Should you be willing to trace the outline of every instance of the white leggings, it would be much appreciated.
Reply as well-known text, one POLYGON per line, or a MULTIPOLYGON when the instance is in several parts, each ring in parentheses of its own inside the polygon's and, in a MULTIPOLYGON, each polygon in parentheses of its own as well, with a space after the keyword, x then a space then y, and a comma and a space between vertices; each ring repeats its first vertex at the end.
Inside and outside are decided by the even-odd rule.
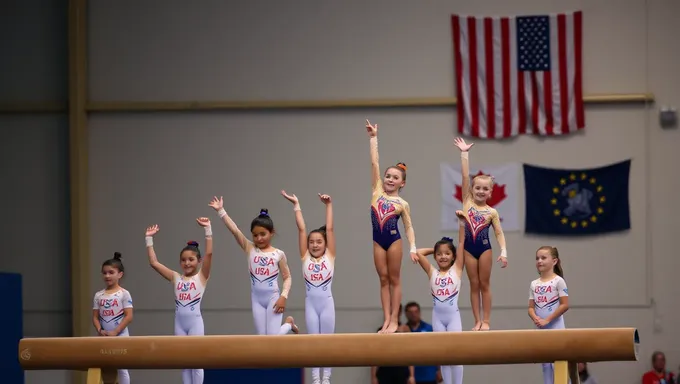
MULTIPOLYGON (((176 336, 204 336, 204 323, 201 315, 191 314, 176 314, 174 327, 176 336)), ((204 369, 182 369, 182 380, 183 384, 202 384, 204 379, 204 369)))
POLYGON ((283 313, 274 313, 274 305, 280 295, 277 293, 268 297, 263 297, 261 294, 251 293, 252 311, 256 330, 258 335, 272 335, 287 334, 291 329, 291 325, 286 323, 282 325, 283 313))
MULTIPOLYGON (((129 373, 127 369, 119 369, 118 371, 117 369, 118 380, 118 384, 130 384, 130 377, 129 373)), ((127 328, 117 336, 122 337, 129 337, 129 333, 127 329, 127 328)))
MULTIPOLYGON (((544 384, 554 384, 554 363, 542 363, 543 380, 544 384)), ((540 329, 564 329, 565 325, 562 316, 540 329)))
MULTIPOLYGON (((334 333, 335 327, 335 312, 334 299, 332 296, 328 297, 311 297, 307 296, 305 302, 305 316, 308 334, 327 334, 334 333)), ((312 370, 312 375, 313 379, 320 379, 320 368, 315 366, 312 370)), ((330 379, 331 375, 331 368, 326 366, 323 370, 323 377, 330 379)))
MULTIPOLYGON (((456 305, 452 307, 436 306, 433 309, 432 320, 433 332, 462 332, 462 324, 459 310, 456 305)), ((463 365, 456 365, 454 366, 441 366, 441 372, 444 384, 462 384, 463 380, 463 365)))

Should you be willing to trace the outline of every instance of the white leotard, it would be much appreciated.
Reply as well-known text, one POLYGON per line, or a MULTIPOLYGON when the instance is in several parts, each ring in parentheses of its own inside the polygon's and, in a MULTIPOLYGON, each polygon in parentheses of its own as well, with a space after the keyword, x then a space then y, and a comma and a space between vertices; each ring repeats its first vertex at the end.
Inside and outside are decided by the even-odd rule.
POLYGON ((432 265, 430 283, 431 292, 433 299, 433 304, 435 308, 440 307, 451 307, 458 310, 458 296, 460 285, 460 279, 455 273, 454 268, 450 268, 446 273, 442 274, 432 265))
MULTIPOLYGON (((129 308, 133 308, 133 305, 130 293, 121 287, 119 290, 113 293, 107 293, 106 290, 101 290, 95 293, 93 303, 93 309, 99 311, 99 319, 102 329, 106 331, 113 331, 120 323, 124 317, 124 309, 129 308)), ((120 332, 119 336, 128 336, 128 331, 127 327, 120 332)))
POLYGON ((334 263, 332 259, 325 254, 318 258, 314 259, 308 251, 302 261, 302 270, 305 281, 307 297, 319 297, 326 298, 332 296, 332 281, 334 273, 334 263))
POLYGON ((187 278, 178 274, 176 274, 173 282, 175 295, 176 311, 176 316, 184 316, 188 315, 193 316, 201 316, 201 303, 205 290, 205 288, 201 282, 200 278, 197 274, 187 278))
POLYGON ((282 324, 283 313, 274 313, 274 305, 280 296, 278 280, 279 272, 279 262, 286 257, 284 252, 278 249, 268 252, 263 252, 254 245, 249 253, 248 258, 251 281, 251 298, 253 317, 257 333, 261 335, 284 334, 291 330, 290 324, 282 324))
POLYGON ((276 249, 270 252, 263 252, 258 248, 253 246, 249 254, 249 266, 251 281, 251 288, 253 293, 257 295, 261 295, 267 298, 279 293, 279 286, 278 282, 279 270, 279 261, 286 256, 283 251, 276 249))
MULTIPOLYGON (((545 319, 560 306, 560 297, 568 296, 568 289, 565 281, 561 276, 556 276, 549 281, 543 282, 539 278, 531 282, 530 286, 529 299, 534 301, 534 309, 538 317, 545 319)), ((559 316, 543 328, 565 328, 564 323, 563 316, 559 316)))

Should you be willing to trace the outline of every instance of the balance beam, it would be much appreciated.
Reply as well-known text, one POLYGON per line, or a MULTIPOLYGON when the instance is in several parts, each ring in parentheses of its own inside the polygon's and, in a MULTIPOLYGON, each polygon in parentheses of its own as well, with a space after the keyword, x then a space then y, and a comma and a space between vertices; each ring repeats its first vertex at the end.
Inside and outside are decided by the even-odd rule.
POLYGON ((86 370, 94 368, 109 370, 118 369, 282 368, 323 366, 334 367, 429 365, 489 365, 563 362, 556 370, 567 372, 566 362, 637 361, 639 338, 636 328, 593 328, 587 329, 490 331, 466 332, 432 332, 380 334, 250 335, 215 336, 148 336, 114 337, 24 338, 19 342, 19 360, 24 370, 48 370, 53 369, 86 370))

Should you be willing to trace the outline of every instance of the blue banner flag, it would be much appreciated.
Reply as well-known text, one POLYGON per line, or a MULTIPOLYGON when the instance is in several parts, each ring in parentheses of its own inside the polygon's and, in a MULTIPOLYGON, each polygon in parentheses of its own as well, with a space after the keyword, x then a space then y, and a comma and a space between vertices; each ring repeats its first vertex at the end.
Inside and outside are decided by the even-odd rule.
POLYGON ((526 202, 525 232, 546 235, 593 235, 626 230, 630 229, 629 196, 629 178, 631 159, 599 168, 583 169, 552 169, 523 164, 526 202))

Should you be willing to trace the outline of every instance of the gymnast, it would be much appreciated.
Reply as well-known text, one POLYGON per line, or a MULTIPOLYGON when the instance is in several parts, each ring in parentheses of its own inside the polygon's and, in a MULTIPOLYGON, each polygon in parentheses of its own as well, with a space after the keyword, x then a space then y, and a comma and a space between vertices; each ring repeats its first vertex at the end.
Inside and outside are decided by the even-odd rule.
MULTIPOLYGON (((105 288, 95 293, 93 301, 93 324, 99 336, 129 336, 128 326, 131 322, 133 318, 133 305, 130 292, 118 285, 124 274, 124 268, 120 252, 115 252, 114 257, 103 262, 101 269, 102 277, 105 284, 105 288)), ((118 384, 130 384, 130 377, 127 369, 117 369, 118 384)))
MULTIPOLYGON (((563 315, 569 308, 568 291, 566 283, 563 277, 563 272, 557 248, 550 246, 543 246, 536 251, 536 267, 540 277, 534 280, 530 284, 528 314, 538 329, 564 329, 565 325, 563 315)), ((542 363, 544 384, 553 384, 554 378, 554 363, 542 363)))
MULTIPOLYGON (((462 273, 465 261, 465 254, 460 248, 456 249, 451 238, 445 237, 435 243, 434 247, 418 249, 417 253, 419 258, 418 262, 429 278, 431 293, 433 300, 432 322, 433 332, 462 332, 462 324, 458 304, 462 273), (433 254, 437 267, 433 266, 426 257, 433 254)), ((454 366, 441 366, 441 372, 444 384, 463 384, 463 365, 454 366)))
MULTIPOLYGON (((307 234, 304 218, 301 211, 299 200, 295 194, 291 195, 281 190, 282 195, 293 204, 298 232, 299 251, 302 263, 302 271, 305 281, 306 288, 305 311, 307 330, 308 334, 323 334, 334 333, 335 327, 335 308, 332 290, 332 281, 334 273, 335 255, 335 240, 333 220, 333 211, 331 197, 325 194, 318 194, 321 201, 326 207, 326 224, 320 228, 312 230, 307 234)), ((327 367, 323 368, 323 382, 320 375, 320 368, 314 367, 312 371, 312 384, 330 384, 331 368, 327 367)))
MULTIPOLYGON (((204 324, 201 311, 201 304, 210 275, 213 250, 212 230, 210 220, 204 216, 195 220, 205 230, 206 248, 206 254, 202 256, 197 242, 190 240, 181 251, 179 257, 180 267, 183 273, 179 273, 170 269, 163 264, 159 262, 153 246, 153 237, 159 230, 159 225, 152 225, 146 229, 145 239, 148 258, 151 267, 159 274, 173 285, 176 307, 174 325, 174 335, 179 336, 204 336, 204 324)), ((202 384, 204 379, 204 369, 182 369, 182 384, 202 384)))
POLYGON ((461 151, 462 175, 462 194, 463 210, 455 213, 464 220, 465 228, 465 238, 463 247, 465 255, 465 265, 470 283, 471 304, 475 323, 473 331, 490 329, 491 302, 490 278, 492 266, 492 252, 489 234, 489 226, 493 227, 498 243, 501 249, 497 261, 502 263, 502 268, 507 267, 507 255, 505 239, 501 226, 499 214, 495 209, 487 205, 487 201, 491 196, 493 188, 493 178, 486 175, 477 175, 470 182, 469 161, 469 150, 474 144, 467 144, 462 138, 456 138, 454 143, 461 151), (483 310, 483 317, 480 322, 480 291, 483 310))
POLYGON ((380 173, 378 146, 378 124, 373 125, 366 119, 366 127, 370 140, 372 198, 371 203, 371 215, 373 230, 373 254, 375 266, 380 280, 380 294, 384 317, 384 323, 379 333, 394 333, 398 327, 399 308, 402 296, 402 291, 400 277, 402 251, 402 241, 398 227, 398 218, 402 217, 406 236, 410 244, 410 253, 412 262, 417 263, 419 258, 416 253, 415 234, 411 220, 409 203, 399 196, 399 192, 405 185, 407 166, 403 163, 399 163, 386 169, 382 179, 380 173))
POLYGON ((209 204, 217 213, 248 257, 251 282, 251 297, 252 311, 256 330, 259 335, 269 335, 286 334, 290 331, 296 333, 300 332, 291 315, 287 317, 284 324, 281 323, 287 300, 292 284, 292 279, 285 253, 271 245, 271 239, 274 233, 274 224, 267 209, 261 209, 259 215, 251 221, 250 227, 253 240, 248 240, 223 208, 223 198, 214 197, 209 204), (278 279, 280 273, 283 279, 283 289, 279 290, 278 279))

